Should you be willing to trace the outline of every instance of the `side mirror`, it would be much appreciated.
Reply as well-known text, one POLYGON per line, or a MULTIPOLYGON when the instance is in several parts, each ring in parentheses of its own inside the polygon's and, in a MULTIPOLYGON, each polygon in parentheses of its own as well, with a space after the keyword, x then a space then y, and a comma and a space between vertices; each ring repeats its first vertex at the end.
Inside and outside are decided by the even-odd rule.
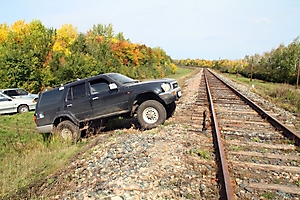
POLYGON ((111 83, 110 85, 109 83, 109 88, 110 90, 114 90, 118 88, 118 87, 115 83, 111 83))

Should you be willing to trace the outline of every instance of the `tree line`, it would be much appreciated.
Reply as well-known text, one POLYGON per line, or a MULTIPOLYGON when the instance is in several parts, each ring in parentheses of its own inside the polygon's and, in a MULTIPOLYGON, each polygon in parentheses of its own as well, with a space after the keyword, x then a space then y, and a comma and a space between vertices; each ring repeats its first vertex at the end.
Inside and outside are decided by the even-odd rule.
POLYGON ((174 60, 174 63, 180 66, 208 67, 227 73, 237 74, 237 73, 250 78, 254 78, 266 81, 281 83, 295 84, 297 80, 298 71, 300 55, 300 41, 298 36, 290 44, 286 45, 281 44, 277 47, 268 52, 266 52, 261 55, 257 54, 253 55, 246 55, 244 59, 234 60, 222 59, 216 60, 192 59, 188 59, 174 60))
POLYGON ((74 80, 78 78, 84 78, 103 73, 112 72, 118 72, 136 79, 153 78, 163 77, 176 72, 177 68, 170 56, 168 56, 164 50, 158 47, 154 48, 149 47, 144 44, 133 44, 130 40, 125 38, 122 32, 115 34, 111 24, 107 25, 98 24, 93 26, 90 30, 85 33, 79 33, 76 27, 70 24, 64 24, 60 29, 47 28, 38 20, 34 20, 27 24, 24 20, 19 20, 9 26, 5 23, 0 25, 0 88, 22 87, 32 92, 37 93, 47 88, 74 80))

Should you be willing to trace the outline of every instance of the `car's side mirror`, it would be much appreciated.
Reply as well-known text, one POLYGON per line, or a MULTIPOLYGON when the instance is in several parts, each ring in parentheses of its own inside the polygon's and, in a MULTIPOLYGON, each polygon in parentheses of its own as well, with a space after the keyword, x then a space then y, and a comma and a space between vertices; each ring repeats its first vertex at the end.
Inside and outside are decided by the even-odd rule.
POLYGON ((110 85, 109 83, 109 89, 111 90, 115 90, 119 87, 114 83, 111 83, 110 85))

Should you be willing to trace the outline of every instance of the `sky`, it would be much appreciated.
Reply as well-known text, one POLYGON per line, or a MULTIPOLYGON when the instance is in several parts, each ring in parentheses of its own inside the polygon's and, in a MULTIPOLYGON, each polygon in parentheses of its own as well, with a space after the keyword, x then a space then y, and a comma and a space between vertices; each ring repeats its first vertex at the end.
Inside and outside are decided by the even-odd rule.
POLYGON ((60 28, 64 24, 72 24, 80 32, 85 33, 95 25, 101 24, 105 25, 112 24, 115 33, 122 32, 125 37, 133 43, 144 44, 152 48, 161 47, 172 59, 205 59, 209 60, 226 59, 243 59, 245 55, 262 54, 276 48, 281 44, 288 45, 300 35, 300 0, 146 0, 23 0, 1 1, 0 10, 0 24, 6 24, 10 25, 19 20, 24 20, 28 23, 34 20, 39 20, 48 28, 60 28))

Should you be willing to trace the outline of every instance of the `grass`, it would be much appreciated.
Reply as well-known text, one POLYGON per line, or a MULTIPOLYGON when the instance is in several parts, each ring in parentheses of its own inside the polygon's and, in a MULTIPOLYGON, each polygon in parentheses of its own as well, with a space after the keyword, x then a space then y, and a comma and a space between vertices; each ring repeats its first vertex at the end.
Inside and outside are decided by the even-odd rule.
POLYGON ((237 146, 232 146, 231 149, 233 151, 239 151, 243 150, 241 147, 237 146))
POLYGON ((209 159, 209 157, 208 152, 207 152, 204 150, 198 150, 197 155, 204 159, 209 159))
POLYGON ((251 141, 256 142, 260 142, 260 139, 256 137, 255 137, 251 139, 253 140, 251 141))
MULTIPOLYGON (((33 112, 28 112, 28 113, 8 115, 0 115, 0 200, 19 191, 40 180, 44 180, 49 175, 58 171, 70 162, 70 159, 76 155, 79 152, 83 151, 90 142, 88 139, 74 145, 61 141, 59 137, 55 137, 50 141, 44 141, 42 135, 38 134, 36 130, 36 126, 33 120, 33 112)), ((183 86, 184 81, 198 72, 199 72, 199 69, 185 68, 178 68, 177 73, 169 77, 177 80, 180 86, 183 86)), ((118 131, 118 135, 124 134, 122 130, 118 131)), ((48 178, 48 182, 52 182, 56 180, 48 178)))
POLYGON ((37 133, 33 119, 33 112, 11 115, 6 115, 0 116, 0 129, 1 133, 0 144, 0 156, 1 160, 0 167, 0 198, 18 191, 17 190, 43 178, 64 166, 70 157, 78 152, 80 145, 73 145, 63 142, 59 138, 55 138, 50 142, 44 142, 43 137, 37 133))
POLYGON ((300 89, 295 89, 295 86, 286 84, 282 84, 267 82, 255 79, 254 78, 251 82, 249 78, 247 78, 230 74, 222 74, 238 82, 245 84, 250 87, 254 86, 253 91, 269 100, 270 101, 289 111, 297 114, 300 115, 300 89))
POLYGON ((167 78, 171 78, 176 79, 180 87, 183 87, 184 83, 185 80, 188 79, 198 73, 201 69, 199 68, 192 68, 182 67, 178 67, 178 69, 176 73, 176 74, 171 75, 167 76, 167 78))
MULTIPOLYGON (((299 119, 300 115, 300 89, 295 89, 295 86, 286 84, 282 84, 267 82, 255 79, 254 78, 251 82, 249 78, 242 77, 244 76, 239 76, 232 74, 224 74, 223 72, 223 75, 239 83, 241 83, 247 86, 252 88, 252 91, 273 103, 279 107, 280 107, 295 114, 299 119)), ((300 122, 295 121, 294 124, 296 124, 296 129, 300 131, 300 122)))
POLYGON ((209 159, 210 156, 209 155, 207 151, 206 150, 196 149, 190 149, 188 153, 193 156, 194 155, 196 155, 202 158, 203 159, 209 159))
POLYGON ((261 196, 267 199, 275 199, 275 195, 269 192, 264 192, 261 196))

